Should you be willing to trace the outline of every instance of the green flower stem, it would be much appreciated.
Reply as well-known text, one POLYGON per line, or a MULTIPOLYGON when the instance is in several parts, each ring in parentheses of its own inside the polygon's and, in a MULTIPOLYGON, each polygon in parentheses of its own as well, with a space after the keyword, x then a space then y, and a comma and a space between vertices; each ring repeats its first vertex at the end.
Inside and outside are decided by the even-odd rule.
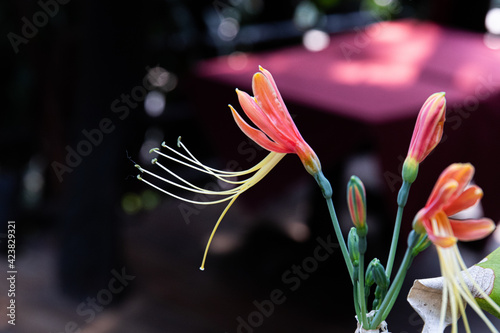
POLYGON ((398 207, 394 228, 393 233, 390 250, 386 267, 386 275, 390 280, 392 270, 394 263, 396 252, 399 237, 404 207, 400 206, 398 206, 398 207))
POLYGON ((326 200, 329 211, 338 242, 342 252, 351 280, 353 280, 352 276, 353 272, 353 266, 351 262, 345 241, 342 234, 338 220, 332 200, 333 191, 330 182, 326 178, 321 171, 320 171, 312 175, 315 179, 322 191, 323 196, 326 200))
MULTIPOLYGON (((366 316, 367 310, 365 295, 364 264, 364 252, 360 252, 359 265, 358 273, 359 271, 359 276, 357 284, 358 289, 359 303, 360 312, 358 317, 358 321, 362 323, 362 327, 368 327, 368 320, 366 316)), ((366 242, 366 238, 363 237, 363 239, 360 238, 360 244, 362 241, 366 242)))
POLYGON ((398 195, 398 208, 394 227, 390 250, 386 267, 386 276, 390 279, 393 266, 396 254, 397 247, 401 226, 403 213, 408 197, 411 185, 412 184, 404 180, 398 195))
POLYGON ((354 305, 355 311, 359 322, 359 318, 361 318, 361 313, 359 303, 358 289, 355 285, 353 289, 353 295, 354 305))
POLYGON ((416 254, 413 250, 416 244, 409 244, 402 262, 400 267, 391 286, 388 291, 379 309, 373 319, 370 329, 375 329, 382 321, 386 319, 392 308, 398 296, 404 281, 407 272, 416 254))
POLYGON ((345 262, 350 276, 352 281, 353 266, 350 260, 349 254, 340 227, 336 213, 334 207, 331 197, 326 199, 325 197, 332 221, 333 226, 337 237, 338 242, 340 246, 343 256, 345 262))

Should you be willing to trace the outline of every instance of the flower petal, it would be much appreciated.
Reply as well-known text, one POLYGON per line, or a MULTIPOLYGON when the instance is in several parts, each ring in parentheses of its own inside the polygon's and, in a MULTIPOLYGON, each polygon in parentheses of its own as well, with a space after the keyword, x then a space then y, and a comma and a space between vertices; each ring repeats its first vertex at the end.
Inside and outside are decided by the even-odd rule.
POLYGON ((280 109, 276 110, 282 112, 281 117, 285 120, 287 124, 293 126, 295 129, 296 134, 300 137, 300 135, 288 111, 280 93, 278 89, 274 79, 271 73, 259 65, 259 69, 266 78, 271 87, 272 91, 274 91, 275 96, 277 99, 279 104, 283 106, 283 108, 278 108, 280 109))
POLYGON ((442 172, 437 181, 432 191, 428 201, 428 204, 435 201, 437 196, 439 196, 439 193, 445 185, 447 183, 452 180, 457 182, 457 188, 453 195, 453 196, 447 198, 447 200, 454 200, 462 193, 465 188, 469 183, 474 173, 474 167, 469 163, 454 163, 449 166, 442 172))
POLYGON ((452 236, 439 236, 429 233, 428 232, 428 237, 431 242, 437 246, 444 248, 447 248, 456 244, 457 240, 458 239, 452 236))
POLYGON ((290 149, 270 140, 263 132, 252 127, 246 123, 231 105, 229 105, 233 115, 235 121, 242 131, 244 133, 250 138, 265 149, 279 153, 293 153, 290 149))
POLYGON ((443 211, 439 211, 434 215, 432 219, 427 221, 429 223, 423 223, 427 231, 428 238, 436 245, 442 247, 447 247, 451 246, 456 243, 457 239, 454 235, 451 227, 448 218, 443 211))
POLYGON ((459 197, 443 208, 447 216, 451 216, 459 212, 475 205, 483 196, 483 192, 481 188, 477 186, 473 185, 464 191, 459 197))
POLYGON ((480 219, 472 220, 456 220, 450 219, 450 223, 454 234, 459 240, 464 241, 469 241, 478 240, 483 238, 489 235, 495 228, 495 223, 491 219, 485 218, 480 219))
POLYGON ((459 185, 458 182, 452 179, 448 179, 447 183, 441 184, 438 188, 437 184, 431 195, 428 202, 424 208, 426 216, 430 218, 432 216, 436 214, 437 212, 442 210, 444 205, 454 196, 457 191, 459 185))
POLYGON ((239 102, 245 113, 256 126, 262 131, 270 138, 274 141, 284 146, 286 145, 289 150, 294 151, 294 146, 293 141, 288 138, 283 132, 282 128, 278 126, 275 122, 271 121, 268 114, 266 112, 268 111, 263 110, 256 99, 252 97, 247 93, 243 91, 236 89, 237 94, 239 102))
POLYGON ((252 86, 253 92, 256 100, 267 116, 268 118, 275 126, 279 128, 282 133, 290 142, 303 141, 284 104, 278 91, 274 89, 273 85, 263 73, 255 73, 253 77, 252 86))

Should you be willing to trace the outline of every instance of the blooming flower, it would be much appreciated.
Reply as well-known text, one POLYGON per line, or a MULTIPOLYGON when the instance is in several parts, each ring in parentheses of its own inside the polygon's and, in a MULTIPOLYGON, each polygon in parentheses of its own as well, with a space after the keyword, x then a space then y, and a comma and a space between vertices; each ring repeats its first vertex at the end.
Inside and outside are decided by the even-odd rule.
POLYGON ((445 119, 446 101, 444 92, 439 92, 431 95, 425 102, 420 111, 415 125, 408 152, 403 168, 403 179, 412 182, 415 180, 418 169, 418 164, 422 162, 441 140, 445 119))
POLYGON ((457 331, 456 323, 460 312, 464 319, 464 323, 467 332, 471 332, 465 313, 464 301, 468 303, 483 320, 493 332, 497 331, 479 307, 467 284, 468 279, 485 300, 496 309, 500 309, 481 289, 466 270, 467 269, 456 244, 457 240, 468 241, 484 238, 494 230, 495 226, 492 220, 486 218, 463 220, 456 220, 449 217, 477 203, 482 196, 482 191, 479 187, 474 185, 468 186, 474 174, 474 167, 470 164, 456 164, 451 165, 443 171, 435 185, 425 206, 417 214, 413 223, 413 227, 417 233, 426 234, 428 238, 436 247, 440 263, 441 271, 444 281, 442 297, 440 327, 444 323, 447 307, 449 307, 452 315, 452 333, 457 331))
MULTIPOLYGON (((185 154, 179 152, 163 143, 162 147, 167 148, 174 156, 161 152, 158 147, 150 151, 175 162, 215 177, 218 181, 226 183, 234 187, 229 189, 216 191, 201 188, 187 181, 160 163, 157 158, 153 159, 152 163, 158 166, 169 174, 175 180, 164 178, 137 165, 136 166, 141 172, 177 188, 210 198, 215 197, 215 199, 205 200, 190 199, 162 188, 138 175, 138 179, 159 190, 173 197, 189 203, 205 205, 229 202, 213 228, 207 244, 200 269, 204 269, 207 254, 214 235, 223 218, 231 206, 239 196, 257 183, 268 174, 287 153, 294 153, 298 155, 307 171, 320 183, 329 185, 322 174, 319 160, 314 152, 304 140, 297 129, 286 107, 270 72, 260 67, 261 73, 256 73, 253 77, 252 87, 255 96, 251 97, 246 93, 236 89, 239 101, 245 113, 259 129, 253 127, 247 124, 231 105, 229 106, 237 124, 246 135, 270 152, 263 160, 253 167, 247 170, 234 172, 214 169, 203 164, 192 155, 179 139, 178 146, 185 150, 185 154), (244 176, 248 177, 241 180, 233 180, 244 176)), ((331 188, 327 188, 326 192, 331 193, 331 188)))
POLYGON ((321 165, 318 158, 315 153, 302 137, 292 119, 279 92, 275 82, 270 72, 259 66, 260 72, 253 75, 252 88, 254 97, 240 90, 236 89, 238 99, 243 110, 248 117, 259 129, 254 128, 244 121, 235 109, 230 105, 235 121, 243 132, 250 138, 267 150, 279 153, 294 153, 298 155, 307 171, 312 175, 314 175, 321 171, 321 165))
POLYGON ((455 163, 446 168, 438 179, 424 208, 419 211, 416 216, 414 222, 414 229, 418 232, 423 233, 422 227, 432 242, 439 247, 449 247, 456 243, 457 240, 468 241, 477 240, 485 237, 491 233, 494 229, 495 225, 492 220, 486 218, 471 220, 460 220, 450 219, 449 216, 453 215, 474 205, 480 200, 483 194, 482 189, 475 185, 468 186, 474 173, 474 168, 470 163, 463 164, 455 163))

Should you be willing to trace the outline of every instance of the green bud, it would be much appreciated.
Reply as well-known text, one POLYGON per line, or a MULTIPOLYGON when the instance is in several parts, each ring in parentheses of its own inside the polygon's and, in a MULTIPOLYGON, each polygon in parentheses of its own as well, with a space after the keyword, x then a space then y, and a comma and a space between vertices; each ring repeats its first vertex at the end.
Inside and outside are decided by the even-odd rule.
POLYGON ((386 290, 384 290, 378 286, 377 287, 374 293, 373 308, 374 310, 378 310, 386 294, 386 290))
POLYGON ((415 158, 411 157, 407 157, 404 162, 402 172, 402 176, 403 180, 411 184, 412 183, 416 180, 418 174, 419 164, 417 160, 415 158))
POLYGON ((353 264, 353 266, 358 266, 359 264, 360 253, 359 252, 359 237, 358 235, 355 227, 352 227, 348 235, 348 248, 349 254, 351 261, 353 264))
POLYGON ((387 278, 385 270, 383 266, 378 259, 374 259, 370 264, 373 262, 373 277, 377 286, 381 288, 383 290, 387 290, 389 286, 389 279, 387 278))
POLYGON ((380 261, 376 258, 374 258, 369 264, 367 267, 365 274, 365 286, 369 287, 373 285, 375 282, 374 276, 373 275, 373 271, 375 263, 373 262, 380 261))

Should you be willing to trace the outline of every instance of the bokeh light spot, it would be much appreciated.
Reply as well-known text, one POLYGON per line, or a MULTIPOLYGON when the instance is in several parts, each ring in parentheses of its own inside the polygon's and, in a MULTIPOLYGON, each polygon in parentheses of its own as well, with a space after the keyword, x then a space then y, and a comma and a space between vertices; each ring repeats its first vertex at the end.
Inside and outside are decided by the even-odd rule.
POLYGON ((121 205, 124 212, 130 215, 132 215, 138 213, 142 208, 142 201, 139 195, 138 194, 129 192, 130 193, 125 193, 122 198, 121 205))
POLYGON ((234 52, 228 56, 227 61, 230 68, 234 70, 241 70, 245 68, 248 63, 248 57, 246 53, 240 52, 236 51, 238 52, 234 52))
POLYGON ((500 8, 493 8, 488 11, 488 12, 485 18, 485 26, 489 33, 500 35, 500 8))
POLYGON ((309 1, 303 1, 298 4, 295 10, 294 17, 293 19, 294 23, 298 29, 305 30, 311 28, 315 26, 319 20, 320 16, 319 10, 317 8, 315 4, 309 1))
POLYGON ((313 29, 306 32, 303 37, 303 43, 304 47, 310 51, 315 52, 321 51, 328 47, 330 42, 330 38, 328 34, 319 30, 313 29))
POLYGON ((500 48, 500 35, 497 35, 489 33, 486 33, 485 32, 483 41, 486 46, 487 47, 493 50, 499 50, 500 48))
POLYGON ((394 1, 392 0, 374 0, 375 4, 379 5, 377 6, 385 7, 389 5, 394 1))
POLYGON ((163 112, 165 108, 165 102, 166 104, 165 96, 163 93, 156 91, 153 90, 148 93, 145 99, 144 103, 144 107, 147 114, 152 117, 156 117, 160 116, 163 112))
POLYGON ((142 193, 141 197, 142 205, 143 206, 145 210, 151 210, 155 208, 159 205, 160 201, 160 197, 158 193, 150 190, 146 190, 142 193))
POLYGON ((177 86, 178 80, 176 75, 172 73, 161 67, 156 67, 149 69, 147 76, 148 82, 154 87, 159 88, 164 91, 168 92, 172 90, 177 86))
POLYGON ((229 17, 228 18, 224 18, 219 25, 218 30, 218 34, 219 38, 225 41, 230 41, 234 39, 238 33, 240 28, 237 20, 233 18, 229 17))

